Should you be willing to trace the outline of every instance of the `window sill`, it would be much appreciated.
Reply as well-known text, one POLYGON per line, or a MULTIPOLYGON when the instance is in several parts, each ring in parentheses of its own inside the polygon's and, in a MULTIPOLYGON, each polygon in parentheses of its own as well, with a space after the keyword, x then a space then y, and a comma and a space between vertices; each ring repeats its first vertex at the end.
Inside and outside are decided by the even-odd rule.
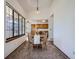
POLYGON ((22 34, 22 35, 11 37, 6 39, 6 43, 7 43, 16 39, 21 37, 25 35, 26 34, 22 34))

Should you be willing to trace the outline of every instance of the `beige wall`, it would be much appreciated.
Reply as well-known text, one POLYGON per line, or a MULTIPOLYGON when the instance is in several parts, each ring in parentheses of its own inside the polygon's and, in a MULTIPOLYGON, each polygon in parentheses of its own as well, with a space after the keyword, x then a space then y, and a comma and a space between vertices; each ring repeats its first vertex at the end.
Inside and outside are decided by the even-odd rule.
POLYGON ((74 25, 75 16, 74 11, 75 7, 74 4, 75 6, 75 1, 73 0, 53 0, 53 1, 50 11, 51 9, 51 14, 55 15, 54 16, 54 21, 53 30, 54 34, 53 32, 54 38, 54 44, 60 49, 68 56, 71 58, 69 59, 75 59, 75 54, 74 56, 75 50, 74 51, 75 47, 75 38, 74 27, 75 23, 74 25))

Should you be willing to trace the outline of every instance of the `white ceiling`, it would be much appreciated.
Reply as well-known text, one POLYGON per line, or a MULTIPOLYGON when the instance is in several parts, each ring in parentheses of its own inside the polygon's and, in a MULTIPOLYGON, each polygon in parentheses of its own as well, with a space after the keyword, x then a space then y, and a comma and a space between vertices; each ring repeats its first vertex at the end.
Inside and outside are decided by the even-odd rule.
MULTIPOLYGON (((21 0, 17 0, 22 7, 23 7, 24 11, 29 12, 35 10, 36 10, 37 2, 37 0, 21 0)), ((52 2, 52 0, 38 0, 39 1, 38 5, 39 3, 39 10, 43 9, 48 8, 51 6, 52 2)))

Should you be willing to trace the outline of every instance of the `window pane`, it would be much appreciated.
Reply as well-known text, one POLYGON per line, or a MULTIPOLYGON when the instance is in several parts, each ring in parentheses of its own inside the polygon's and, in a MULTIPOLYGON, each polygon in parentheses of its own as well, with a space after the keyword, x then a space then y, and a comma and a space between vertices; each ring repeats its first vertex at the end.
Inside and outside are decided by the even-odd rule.
POLYGON ((17 36, 18 34, 18 15, 15 11, 14 13, 14 36, 17 36))
POLYGON ((25 19, 23 17, 23 35, 25 31, 25 19))
POLYGON ((12 9, 7 6, 6 7, 6 29, 5 27, 6 34, 6 38, 9 38, 13 36, 13 30, 12 32, 13 27, 12 29, 13 23, 12 15, 13 17, 12 13, 12 9))
POLYGON ((22 18, 23 17, 19 16, 19 34, 21 35, 22 34, 21 30, 22 18))
POLYGON ((23 19, 22 17, 21 24, 21 34, 23 34, 23 19))

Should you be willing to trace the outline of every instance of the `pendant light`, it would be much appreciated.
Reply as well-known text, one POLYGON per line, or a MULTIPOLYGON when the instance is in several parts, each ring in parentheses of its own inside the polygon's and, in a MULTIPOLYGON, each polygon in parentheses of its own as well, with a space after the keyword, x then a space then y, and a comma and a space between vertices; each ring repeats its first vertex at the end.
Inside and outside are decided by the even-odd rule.
POLYGON ((36 13, 39 14, 39 9, 38 2, 40 1, 37 0, 37 4, 36 13))

